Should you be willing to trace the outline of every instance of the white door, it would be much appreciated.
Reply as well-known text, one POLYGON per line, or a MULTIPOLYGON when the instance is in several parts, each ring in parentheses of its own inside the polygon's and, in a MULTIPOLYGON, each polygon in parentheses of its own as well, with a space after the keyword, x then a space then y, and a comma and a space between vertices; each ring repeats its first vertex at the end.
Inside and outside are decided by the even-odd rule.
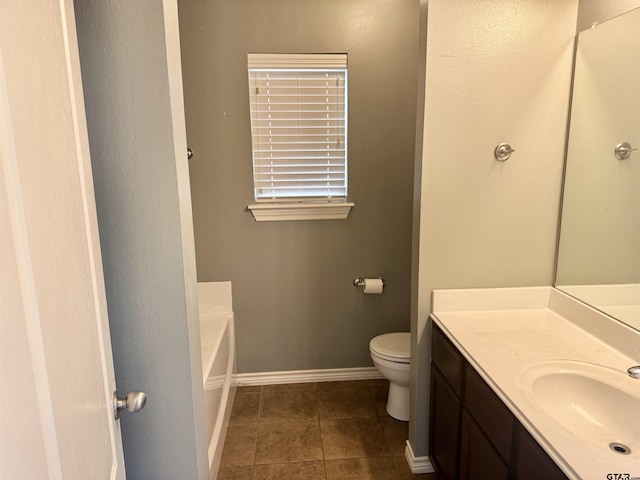
POLYGON ((115 385, 87 134, 72 0, 0 0, 0 479, 125 479, 120 425, 113 418, 111 398, 115 385))

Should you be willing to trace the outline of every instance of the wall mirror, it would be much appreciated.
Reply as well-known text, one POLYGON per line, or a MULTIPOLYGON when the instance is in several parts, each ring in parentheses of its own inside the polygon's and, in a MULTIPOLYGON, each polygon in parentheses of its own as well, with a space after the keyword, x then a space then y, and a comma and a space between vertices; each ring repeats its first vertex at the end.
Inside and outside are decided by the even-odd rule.
POLYGON ((564 190, 556 278, 557 288, 640 330, 640 149, 640 118, 640 7, 581 32, 577 43, 564 190))

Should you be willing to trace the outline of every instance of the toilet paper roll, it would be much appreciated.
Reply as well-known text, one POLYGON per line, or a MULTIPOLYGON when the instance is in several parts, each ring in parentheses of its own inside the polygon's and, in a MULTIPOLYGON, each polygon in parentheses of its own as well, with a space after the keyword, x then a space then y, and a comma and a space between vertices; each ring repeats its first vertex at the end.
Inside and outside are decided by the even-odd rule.
POLYGON ((382 294, 384 285, 382 279, 372 278, 366 278, 364 281, 364 289, 363 287, 364 294, 382 294))

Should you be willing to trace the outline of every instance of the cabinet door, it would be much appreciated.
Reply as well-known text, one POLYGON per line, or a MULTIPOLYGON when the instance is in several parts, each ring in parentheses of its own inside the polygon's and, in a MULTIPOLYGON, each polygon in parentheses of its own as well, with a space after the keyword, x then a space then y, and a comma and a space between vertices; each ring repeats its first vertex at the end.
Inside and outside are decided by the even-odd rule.
POLYGON ((460 465, 460 480, 508 480, 508 468, 499 455, 471 417, 465 409, 462 418, 460 465))
POLYGON ((516 480, 537 480, 541 479, 550 480, 567 480, 567 478, 561 470, 523 427, 519 426, 517 442, 516 475, 516 480))
POLYGON ((439 476, 446 480, 453 480, 457 479, 458 463, 458 452, 460 424, 460 412, 461 406, 460 401, 437 368, 432 365, 431 372, 430 395, 431 399, 430 426, 430 457, 439 476))
POLYGON ((471 366, 467 364, 465 387, 464 408, 471 416, 478 426, 490 440, 495 449, 505 462, 509 462, 511 455, 515 418, 505 405, 498 397, 489 386, 471 366))

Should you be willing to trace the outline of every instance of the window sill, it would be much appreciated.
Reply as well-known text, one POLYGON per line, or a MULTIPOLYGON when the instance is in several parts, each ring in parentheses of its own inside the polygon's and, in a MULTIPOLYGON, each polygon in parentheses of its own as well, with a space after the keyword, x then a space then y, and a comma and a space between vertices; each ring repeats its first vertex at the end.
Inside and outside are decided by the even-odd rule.
POLYGON ((343 219, 347 218, 354 203, 326 202, 328 203, 291 203, 293 204, 280 203, 266 204, 268 203, 253 204, 248 206, 254 217, 255 221, 259 222, 268 221, 287 221, 310 220, 322 220, 343 219))

